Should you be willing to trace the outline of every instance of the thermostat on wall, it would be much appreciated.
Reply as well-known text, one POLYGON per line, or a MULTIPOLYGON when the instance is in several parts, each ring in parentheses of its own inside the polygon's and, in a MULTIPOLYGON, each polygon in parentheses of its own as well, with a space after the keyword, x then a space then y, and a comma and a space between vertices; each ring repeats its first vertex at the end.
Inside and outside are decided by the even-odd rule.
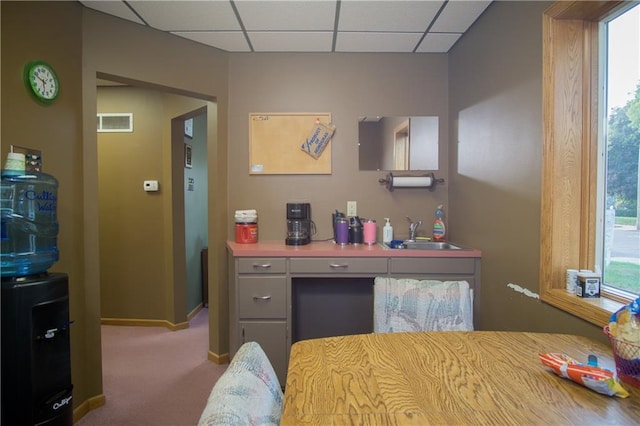
POLYGON ((148 192, 152 192, 160 190, 159 189, 158 181, 156 180, 147 180, 145 181, 144 182, 144 190, 148 192))

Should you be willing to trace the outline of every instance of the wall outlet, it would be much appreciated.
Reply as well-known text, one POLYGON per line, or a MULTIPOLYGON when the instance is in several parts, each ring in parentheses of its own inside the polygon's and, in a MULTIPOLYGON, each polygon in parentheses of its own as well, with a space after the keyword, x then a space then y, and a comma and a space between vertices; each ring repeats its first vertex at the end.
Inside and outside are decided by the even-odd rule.
POLYGON ((347 204, 347 216, 351 217, 353 216, 357 216, 357 202, 355 201, 348 201, 347 204))

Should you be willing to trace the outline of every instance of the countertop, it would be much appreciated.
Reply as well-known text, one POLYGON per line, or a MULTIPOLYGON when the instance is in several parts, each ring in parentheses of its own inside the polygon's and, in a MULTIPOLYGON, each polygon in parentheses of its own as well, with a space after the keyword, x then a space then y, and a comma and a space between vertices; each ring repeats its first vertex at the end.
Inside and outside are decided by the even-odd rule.
POLYGON ((269 240, 247 244, 243 244, 232 241, 227 241, 227 248, 234 257, 382 257, 386 258, 393 257, 414 258, 418 257, 465 258, 481 258, 481 251, 469 247, 462 250, 416 250, 387 248, 380 243, 373 245, 359 244, 355 245, 351 244, 343 246, 336 244, 332 241, 314 241, 307 245, 295 246, 286 245, 283 240, 269 240))

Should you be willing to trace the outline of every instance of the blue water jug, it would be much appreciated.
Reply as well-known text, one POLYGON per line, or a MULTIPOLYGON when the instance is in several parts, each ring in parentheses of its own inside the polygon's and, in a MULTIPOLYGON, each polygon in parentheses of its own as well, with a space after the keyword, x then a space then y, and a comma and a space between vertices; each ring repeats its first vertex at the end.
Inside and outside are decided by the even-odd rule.
POLYGON ((1 256, 0 273, 1 277, 15 277, 41 273, 47 271, 59 258, 57 243, 58 228, 57 215, 57 194, 58 182, 53 176, 43 173, 2 170, 1 175, 0 230, 1 238, 1 256))

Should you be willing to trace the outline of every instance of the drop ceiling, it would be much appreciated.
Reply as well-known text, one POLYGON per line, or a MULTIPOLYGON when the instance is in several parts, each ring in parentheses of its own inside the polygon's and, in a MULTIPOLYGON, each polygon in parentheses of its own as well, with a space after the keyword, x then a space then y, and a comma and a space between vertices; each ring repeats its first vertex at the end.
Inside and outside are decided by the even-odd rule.
POLYGON ((184 0, 162 1, 101 1, 85 0, 79 2, 85 6, 98 11, 230 52, 361 52, 446 53, 471 26, 492 1, 482 0, 467 1, 457 0, 434 1, 428 0, 208 0, 190 1, 184 0))

